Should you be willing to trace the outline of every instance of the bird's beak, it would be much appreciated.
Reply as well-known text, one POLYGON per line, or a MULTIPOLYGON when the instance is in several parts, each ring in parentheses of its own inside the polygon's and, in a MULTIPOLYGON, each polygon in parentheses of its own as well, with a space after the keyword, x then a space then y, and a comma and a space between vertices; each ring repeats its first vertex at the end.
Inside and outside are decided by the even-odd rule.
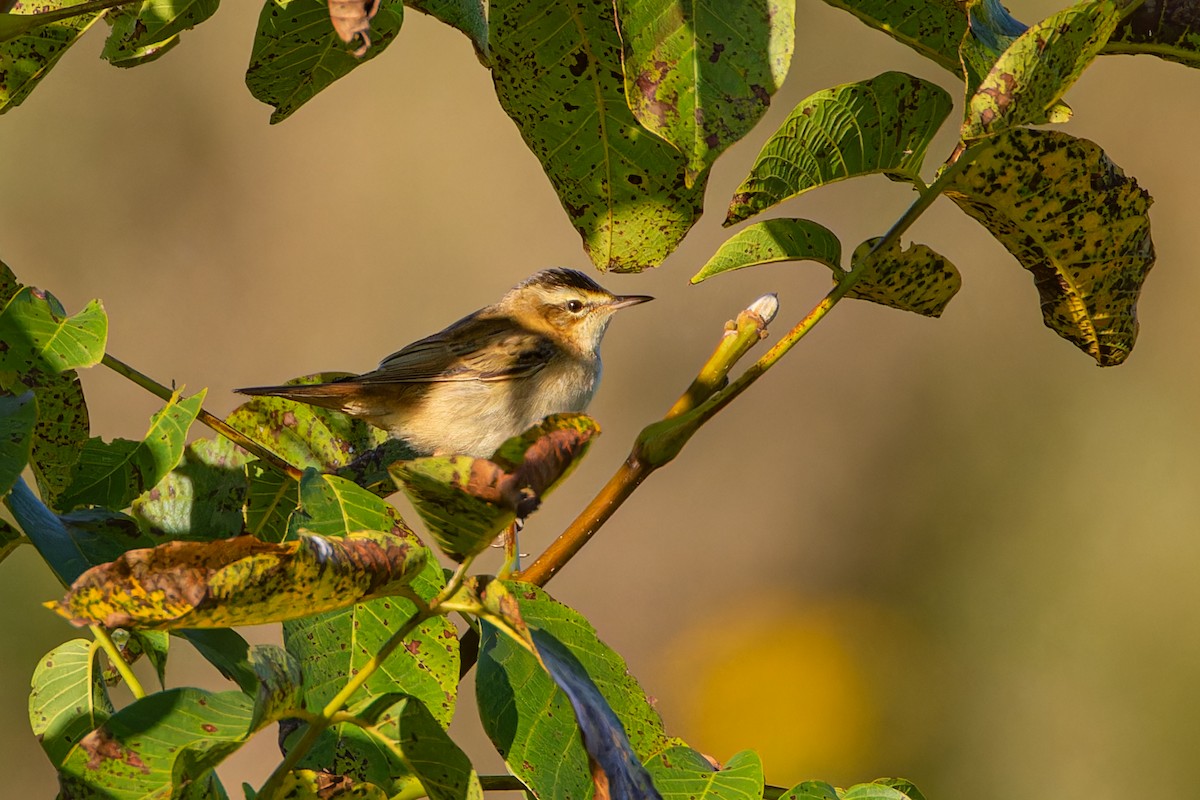
POLYGON ((651 301, 655 297, 640 295, 627 295, 623 296, 616 296, 608 305, 611 310, 615 310, 651 301))

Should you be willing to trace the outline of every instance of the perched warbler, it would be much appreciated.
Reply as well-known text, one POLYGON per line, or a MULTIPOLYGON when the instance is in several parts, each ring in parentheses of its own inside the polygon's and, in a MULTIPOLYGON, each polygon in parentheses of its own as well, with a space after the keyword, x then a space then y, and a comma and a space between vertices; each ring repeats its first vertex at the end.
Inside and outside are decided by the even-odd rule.
POLYGON ((478 310, 437 333, 413 343, 384 359, 375 371, 322 384, 251 387, 235 390, 246 395, 270 395, 340 411, 388 431, 421 454, 462 454, 488 458, 507 439, 517 435, 552 413, 583 411, 592 399, 601 377, 600 344, 614 311, 654 299, 650 296, 613 294, 579 271, 559 268, 540 271, 507 292, 497 303, 478 310))

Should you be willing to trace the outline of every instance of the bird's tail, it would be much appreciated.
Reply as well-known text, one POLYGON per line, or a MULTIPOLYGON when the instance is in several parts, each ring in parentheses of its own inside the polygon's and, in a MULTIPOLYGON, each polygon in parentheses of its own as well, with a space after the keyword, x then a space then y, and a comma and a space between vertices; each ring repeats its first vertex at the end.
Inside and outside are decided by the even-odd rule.
POLYGON ((333 383, 303 384, 236 388, 237 393, 254 396, 275 396, 307 404, 338 410, 343 408, 354 391, 352 383, 333 383))

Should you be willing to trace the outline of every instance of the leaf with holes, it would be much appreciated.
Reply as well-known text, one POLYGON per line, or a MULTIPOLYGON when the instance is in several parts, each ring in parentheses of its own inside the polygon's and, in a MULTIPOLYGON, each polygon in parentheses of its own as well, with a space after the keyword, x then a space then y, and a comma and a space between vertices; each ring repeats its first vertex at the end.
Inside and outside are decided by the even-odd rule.
POLYGON ((622 45, 615 26, 612 0, 574 0, 549 4, 535 0, 493 0, 489 4, 489 34, 494 85, 502 107, 515 122, 531 152, 539 159, 573 225, 578 229, 589 257, 600 268, 633 273, 659 264, 677 245, 701 214, 705 179, 701 177, 690 187, 684 182, 687 159, 669 144, 645 132, 626 104, 622 66, 622 45))
POLYGON ((129 551, 112 562, 89 569, 74 581, 64 600, 47 605, 77 625, 95 624, 148 629, 227 627, 275 622, 343 607, 366 599, 401 593, 426 564, 427 550, 399 537, 372 531, 360 531, 339 539, 309 535, 295 541, 275 545, 247 536, 215 542, 172 542, 155 547, 129 551))
POLYGON ((768 220, 750 225, 731 236, 691 279, 691 283, 695 284, 719 274, 748 267, 780 262, 810 260, 823 264, 836 272, 841 273, 841 245, 836 235, 823 226, 810 220, 781 218, 768 220))
POLYGON ((403 3, 399 0, 382 0, 372 23, 371 47, 360 58, 350 46, 342 42, 330 23, 330 11, 326 0, 267 0, 260 15, 245 81, 255 99, 276 107, 269 120, 274 124, 284 120, 318 93, 362 64, 382 53, 399 32, 403 19, 403 3))
POLYGON ((762 148, 750 173, 735 192, 724 224, 730 225, 816 187, 857 176, 880 173, 916 182, 928 144, 951 109, 950 95, 936 85, 904 73, 888 72, 863 82, 842 85, 816 93, 801 102, 762 148))
POLYGON ((599 426, 583 414, 560 414, 548 417, 537 426, 505 442, 490 459, 461 456, 432 456, 403 463, 394 470, 394 476, 421 516, 440 549, 457 562, 482 551, 513 521, 533 513, 543 500, 570 472, 586 452, 591 439, 599 434, 599 426))
POLYGON ((772 95, 780 88, 790 65, 794 36, 794 2, 776 0, 617 0, 616 6, 623 44, 625 91, 630 109, 644 127, 667 141, 688 158, 686 179, 689 186, 706 171, 720 153, 743 137, 766 112, 772 95))
POLYGON ((1136 306, 1143 282, 1155 259, 1148 215, 1151 197, 1109 159, 1095 143, 1057 132, 1019 129, 999 135, 948 187, 945 194, 985 227, 1033 274, 1046 325, 1094 358, 1101 367, 1123 362, 1135 344, 1138 328, 1136 306))

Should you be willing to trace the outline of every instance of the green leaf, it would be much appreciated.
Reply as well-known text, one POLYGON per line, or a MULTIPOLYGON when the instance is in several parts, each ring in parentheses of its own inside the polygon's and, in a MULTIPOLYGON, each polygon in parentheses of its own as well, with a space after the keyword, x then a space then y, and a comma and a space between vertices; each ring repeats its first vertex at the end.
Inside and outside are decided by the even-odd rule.
POLYGON ((906 800, 925 800, 924 796, 918 788, 911 782, 906 779, 900 778, 878 778, 872 782, 872 784, 881 785, 894 789, 900 792, 906 800))
POLYGON ((302 690, 303 676, 298 661, 278 645, 256 645, 249 649, 248 662, 258 681, 254 695, 254 706, 251 725, 252 729, 260 729, 268 723, 285 717, 293 710, 302 706, 302 690))
POLYGON ((643 131, 626 104, 621 58, 622 45, 615 26, 612 0, 578 0, 549 4, 535 0, 492 0, 489 5, 489 34, 495 88, 502 107, 515 122, 531 152, 539 159, 573 225, 578 229, 589 257, 600 268, 632 273, 659 264, 677 245, 701 214, 705 179, 700 178, 689 188, 685 183, 686 158, 664 141, 643 131))
POLYGON ((812 260, 825 265, 836 272, 841 272, 841 245, 836 235, 823 226, 809 219, 770 219, 750 225, 731 236, 691 279, 691 283, 695 284, 721 273, 764 264, 791 261, 812 260))
POLYGON ((110 11, 108 17, 112 23, 112 29, 103 49, 102 58, 119 67, 132 67, 155 60, 177 44, 181 33, 205 21, 216 12, 220 0, 145 0, 139 5, 132 5, 110 11))
POLYGON ((28 544, 29 540, 21 532, 4 520, 0 518, 0 564, 22 544, 28 544))
POLYGON ((265 466, 259 460, 246 464, 247 490, 244 514, 246 532, 265 541, 281 542, 287 538, 290 520, 298 505, 298 485, 296 480, 272 467, 265 466))
POLYGON ((980 222, 1033 274, 1046 325, 1107 367, 1123 362, 1133 347, 1138 329, 1136 306, 1142 283, 1155 258, 1147 212, 1152 199, 1092 142, 1056 132, 1018 129, 1000 135, 955 179, 945 193, 967 213, 980 222))
POLYGON ((917 182, 926 147, 952 107, 949 95, 936 85, 904 73, 888 72, 863 82, 842 85, 810 95, 797 106, 762 149, 750 173, 736 191, 724 224, 730 225, 813 188, 855 176, 879 173, 917 182))
POLYGON ((413 698, 407 698, 390 709, 378 730, 383 730, 393 723, 395 727, 395 745, 408 771, 419 779, 430 800, 482 800, 483 792, 478 776, 468 757, 447 734, 439 722, 422 703, 413 698))
POLYGON ((248 483, 245 464, 251 457, 222 437, 211 440, 197 440, 186 447, 179 465, 162 479, 156 486, 133 501, 130 513, 148 528, 170 539, 212 540, 232 537, 241 533, 244 527, 243 508, 246 502, 248 483))
MULTIPOLYGON (((914 244, 904 251, 896 241, 888 250, 875 252, 871 257, 872 262, 865 273, 848 293, 847 297, 864 300, 930 317, 939 317, 961 286, 961 277, 952 263, 925 245, 914 244)), ((866 257, 878 240, 874 238, 863 243, 856 249, 852 259, 854 263, 866 257)), ((835 276, 835 285, 840 278, 835 276)))
POLYGON ((869 26, 886 34, 942 67, 962 77, 963 71, 959 56, 959 46, 967 32, 967 19, 958 0, 823 0, 829 5, 849 12, 869 26))
POLYGON ((1030 27, 1014 41, 995 63, 969 100, 962 128, 962 138, 968 141, 994 135, 1002 131, 1025 125, 1045 122, 1050 111, 1096 56, 1116 27, 1121 14, 1112 0, 1085 0, 1030 27))
POLYGON ((23 479, 18 477, 6 500, 6 504, 23 531, 42 557, 64 584, 69 584, 89 567, 89 563, 61 520, 47 508, 29 488, 23 479))
POLYGON ((642 126, 666 140, 688 158, 686 180, 689 186, 706 171, 720 153, 743 137, 760 119, 787 75, 794 41, 794 2, 776 0, 617 0, 616 8, 624 49, 625 90, 629 107, 642 126))
POLYGON ((1143 3, 1122 19, 1103 50, 1102 54, 1150 54, 1194 68, 1200 68, 1200 6, 1192 0, 1156 0, 1143 3))
POLYGON ((64 797, 103 797, 107 800, 144 800, 149 797, 174 797, 190 783, 204 780, 209 771, 242 746, 253 732, 253 701, 240 691, 214 693, 192 688, 179 688, 151 694, 126 706, 81 740, 71 751, 59 774, 64 797))
POLYGON ((341 41, 330 24, 329 8, 325 0, 267 0, 260 16, 246 78, 247 87, 255 98, 276 108, 269 121, 274 124, 284 120, 319 92, 360 65, 382 53, 399 32, 403 19, 403 4, 398 0, 382 0, 371 25, 371 46, 362 57, 356 56, 354 49, 341 41))
POLYGON ((840 796, 836 789, 828 783, 817 781, 805 781, 797 785, 781 796, 781 800, 839 800, 840 796))
POLYGON ((530 515, 545 497, 566 477, 586 452, 591 439, 600 433, 593 420, 581 414, 560 414, 551 416, 526 432, 505 442, 490 459, 461 456, 432 456, 404 462, 393 473, 425 523, 440 549, 454 560, 461 561, 482 551, 513 521, 530 515))
POLYGON ((762 762, 754 751, 743 751, 733 756, 719 772, 704 757, 691 748, 675 746, 652 758, 646 766, 664 800, 759 800, 763 795, 764 782, 762 762))
POLYGON ((381 532, 363 531, 338 539, 306 535, 299 540, 276 545, 247 536, 215 542, 170 542, 156 547, 129 551, 112 562, 92 568, 75 580, 64 600, 47 605, 77 625, 90 624, 163 630, 172 628, 225 627, 275 622, 330 610, 368 599, 402 592, 426 563, 427 549, 381 532))
POLYGON ((116 509, 128 507, 136 497, 157 484, 178 464, 183 453, 187 434, 202 405, 207 390, 182 400, 178 391, 153 418, 145 439, 139 442, 117 439, 109 444, 98 438, 91 438, 84 446, 75 467, 72 482, 58 499, 59 507, 68 509, 83 505, 96 505, 116 509))
MULTIPOLYGON (((324 473, 352 464, 354 460, 367 454, 387 440, 387 433, 341 413, 276 397, 256 397, 233 411, 226 420, 228 424, 276 453, 289 463, 301 468, 313 467, 324 473)), ((347 373, 318 373, 288 382, 301 384, 330 381, 343 376, 347 373)))
POLYGON ((85 0, 19 0, 12 5, 12 13, 0 15, 3 22, 0 26, 0 115, 23 102, 41 80, 55 65, 64 52, 80 38, 105 11, 100 9, 76 15, 64 16, 46 24, 33 27, 25 20, 16 19, 21 16, 65 11, 85 0))
MULTIPOLYGON (((588 762, 569 701, 531 653, 507 635, 497 635, 496 627, 484 625, 475 686, 481 723, 513 773, 539 797, 587 796, 591 790, 588 762)), ((556 602, 538 588, 528 584, 505 582, 509 595, 518 602, 521 616, 529 627, 549 633, 566 648, 590 678, 627 733, 634 753, 644 762, 674 744, 666 735, 661 721, 619 655, 599 641, 592 626, 580 614, 556 602)))
POLYGON ((34 428, 30 464, 41 495, 51 506, 58 507, 57 498, 71 482, 75 464, 89 435, 89 416, 80 381, 74 370, 59 374, 35 370, 17 378, 0 374, 0 386, 9 391, 22 391, 26 388, 32 388, 37 400, 38 418, 34 428))
POLYGON ((479 61, 485 66, 490 66, 490 50, 488 40, 487 4, 482 0, 407 0, 405 7, 431 16, 459 30, 469 38, 479 61))
POLYGON ((32 679, 32 689, 29 700, 29 716, 33 731, 55 768, 63 764, 71 750, 81 739, 111 716, 114 710, 96 662, 94 643, 83 639, 75 639, 56 647, 40 660, 32 679))
POLYGON ((32 449, 33 433, 37 417, 37 408, 35 396, 32 392, 26 392, 19 396, 0 396, 0 495, 6 495, 29 462, 32 449))
POLYGON ((94 300, 82 311, 70 318, 54 295, 26 286, 10 300, 0 315, 0 339, 6 346, 0 349, 0 369, 16 371, 20 375, 35 369, 59 373, 75 368, 93 366, 101 361, 107 338, 107 317, 99 301, 94 300))
POLYGON ((303 528, 313 533, 326 536, 343 536, 358 530, 379 530, 416 541, 415 535, 392 505, 365 489, 337 476, 322 474, 310 469, 305 471, 299 483, 300 510, 292 516, 293 531, 303 528))
MULTIPOLYGON (((165 689, 165 670, 169 645, 169 636, 166 632, 156 631, 131 631, 127 629, 117 629, 111 632, 111 638, 126 663, 131 665, 137 662, 143 655, 147 656, 155 670, 160 686, 165 689)), ((103 669, 103 679, 107 686, 115 686, 123 680, 119 670, 110 660, 103 669)))

